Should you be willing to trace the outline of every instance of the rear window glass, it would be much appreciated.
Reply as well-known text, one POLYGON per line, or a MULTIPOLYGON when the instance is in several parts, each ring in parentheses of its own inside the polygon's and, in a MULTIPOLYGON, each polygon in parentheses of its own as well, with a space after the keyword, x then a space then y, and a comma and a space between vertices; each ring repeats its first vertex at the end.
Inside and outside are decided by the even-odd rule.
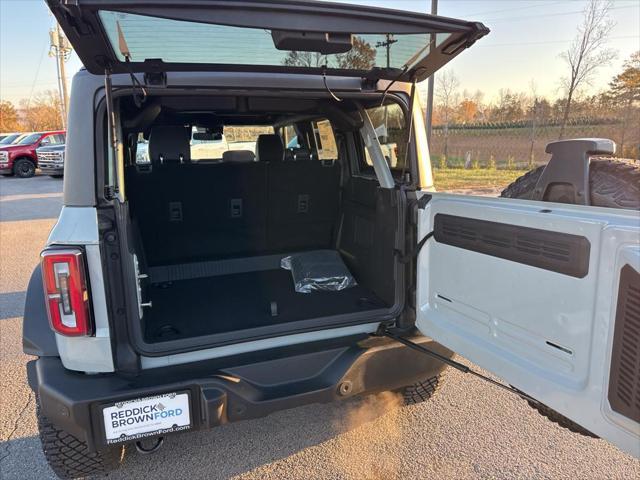
MULTIPOLYGON (((279 50, 275 47, 270 30, 191 22, 110 11, 100 11, 99 14, 110 43, 120 61, 126 60, 119 50, 118 25, 122 33, 131 56, 131 61, 141 62, 147 59, 160 59, 168 63, 181 63, 310 67, 320 67, 325 65, 329 68, 349 69, 366 71, 374 67, 389 67, 402 68, 427 55, 429 47, 429 33, 405 34, 354 34, 353 47, 348 53, 323 55, 318 53, 279 50)), ((449 33, 437 35, 437 45, 449 37, 449 33)))
POLYGON ((336 160, 338 157, 338 151, 333 131, 333 129, 329 120, 321 120, 323 121, 312 122, 313 129, 316 143, 316 149, 319 160, 336 160))
MULTIPOLYGON (((256 144, 258 136, 262 134, 273 134, 274 130, 272 126, 224 126, 224 133, 212 136, 209 133, 209 138, 203 138, 197 134, 205 132, 193 126, 190 147, 191 161, 195 162, 202 161, 217 161, 222 160, 223 156, 226 151, 239 151, 250 152, 255 159, 256 144)), ((136 164, 150 163, 150 158, 148 152, 149 143, 139 133, 138 138, 136 152, 136 164)))
POLYGON ((285 147, 291 154, 300 153, 297 151, 308 151, 312 156, 311 158, 317 160, 338 160, 338 149, 332 125, 330 121, 326 119, 321 119, 308 122, 303 122, 298 125, 298 129, 293 125, 287 125, 282 128, 281 133, 285 147))
POLYGON ((16 143, 19 145, 30 145, 36 142, 41 138, 42 134, 43 133, 34 133, 26 136, 16 143))
MULTIPOLYGON (((392 171, 400 172, 405 168, 406 152, 408 135, 404 113, 402 109, 398 104, 393 103, 387 105, 366 109, 367 112, 370 117, 384 155, 392 171)), ((373 172, 373 165, 368 151, 364 148, 365 154, 365 165, 360 166, 365 170, 373 172)))

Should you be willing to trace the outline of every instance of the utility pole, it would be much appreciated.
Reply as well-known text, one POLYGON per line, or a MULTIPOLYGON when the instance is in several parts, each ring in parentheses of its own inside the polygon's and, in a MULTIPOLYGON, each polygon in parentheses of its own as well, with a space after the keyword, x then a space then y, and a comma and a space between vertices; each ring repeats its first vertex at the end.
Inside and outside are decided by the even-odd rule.
MULTIPOLYGON (((427 130, 427 135, 428 145, 431 145, 433 111, 434 91, 434 73, 428 79, 427 101, 426 110, 426 117, 425 121, 427 130)), ((434 51, 436 44, 436 34, 432 33, 430 36, 430 52, 434 51)), ((431 15, 437 15, 437 8, 438 0, 431 0, 431 15)))
POLYGON ((386 34, 386 41, 382 42, 378 42, 376 43, 376 47, 386 47, 386 67, 390 69, 390 49, 391 45, 397 42, 399 40, 394 39, 394 38, 393 34, 386 34))
MULTIPOLYGON (((376 45, 377 48, 382 47, 386 47, 386 66, 388 70, 390 67, 390 46, 398 41, 393 36, 393 34, 386 34, 386 40, 383 42, 377 42, 376 45)), ((387 106, 385 104, 384 116, 385 138, 386 142, 387 134, 388 112, 387 106)))
POLYGON ((56 24, 56 27, 49 32, 50 38, 50 46, 49 57, 56 57, 56 65, 58 77, 58 87, 61 105, 62 126, 66 130, 66 122, 68 106, 68 94, 66 78, 65 63, 69 58, 72 49, 67 39, 60 28, 59 24, 56 24))

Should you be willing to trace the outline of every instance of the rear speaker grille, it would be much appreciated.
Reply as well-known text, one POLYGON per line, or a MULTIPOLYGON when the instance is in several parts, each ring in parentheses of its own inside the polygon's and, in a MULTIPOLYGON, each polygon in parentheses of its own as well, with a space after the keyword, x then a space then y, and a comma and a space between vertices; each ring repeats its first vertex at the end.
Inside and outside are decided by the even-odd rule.
POLYGON ((636 271, 629 265, 625 265, 621 271, 616 311, 615 325, 608 397, 613 410, 635 421, 640 423, 640 273, 636 271))

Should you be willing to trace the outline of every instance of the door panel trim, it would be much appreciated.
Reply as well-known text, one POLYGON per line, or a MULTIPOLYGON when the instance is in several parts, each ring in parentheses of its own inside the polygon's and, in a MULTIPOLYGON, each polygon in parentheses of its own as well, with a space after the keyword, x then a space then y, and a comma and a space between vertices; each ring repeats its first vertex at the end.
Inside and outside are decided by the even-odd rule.
POLYGON ((608 398, 612 410, 636 422, 640 422, 640 352, 638 346, 640 342, 640 272, 636 271, 631 265, 627 264, 620 270, 620 276, 615 319, 610 372, 610 381, 608 391, 608 398))
POLYGON ((590 242, 586 237, 582 236, 508 224, 438 213, 434 219, 434 237, 437 242, 551 271, 578 278, 583 278, 589 273, 590 242))

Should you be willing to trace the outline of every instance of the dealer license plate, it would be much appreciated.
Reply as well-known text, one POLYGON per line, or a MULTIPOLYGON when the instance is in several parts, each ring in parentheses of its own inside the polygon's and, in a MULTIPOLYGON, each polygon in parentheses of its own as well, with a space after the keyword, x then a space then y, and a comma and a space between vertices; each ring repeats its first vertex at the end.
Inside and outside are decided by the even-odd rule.
POLYGON ((141 439, 146 437, 187 430, 191 427, 189 393, 185 392, 176 392, 149 397, 124 401, 103 408, 103 414, 106 442, 110 444, 141 439))

